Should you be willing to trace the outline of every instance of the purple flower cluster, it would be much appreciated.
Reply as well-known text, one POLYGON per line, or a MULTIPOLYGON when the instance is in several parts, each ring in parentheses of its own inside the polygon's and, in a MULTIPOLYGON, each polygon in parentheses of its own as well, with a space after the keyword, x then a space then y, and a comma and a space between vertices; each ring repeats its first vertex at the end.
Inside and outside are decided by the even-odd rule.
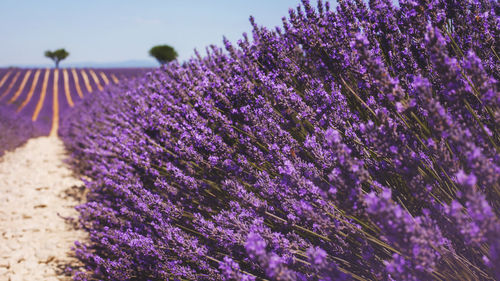
POLYGON ((112 87, 86 101, 68 117, 61 130, 76 169, 89 178, 87 202, 79 207, 81 224, 89 232, 90 242, 77 244, 76 253, 86 266, 74 276, 76 280, 488 280, 500 279, 500 83, 500 7, 497 1, 401 0, 396 7, 391 0, 342 0, 335 9, 319 1, 316 9, 306 0, 283 21, 283 27, 270 30, 253 23, 252 40, 246 34, 236 46, 224 40, 225 50, 211 45, 206 56, 199 55, 181 65, 173 63, 136 80, 112 87))

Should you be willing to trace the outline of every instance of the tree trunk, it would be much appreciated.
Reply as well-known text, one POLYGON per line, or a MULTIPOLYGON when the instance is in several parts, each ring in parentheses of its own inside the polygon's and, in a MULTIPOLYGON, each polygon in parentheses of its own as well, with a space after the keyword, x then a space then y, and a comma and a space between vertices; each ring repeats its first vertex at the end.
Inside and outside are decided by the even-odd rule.
POLYGON ((55 61, 56 69, 60 68, 59 67, 59 61, 57 60, 55 61))

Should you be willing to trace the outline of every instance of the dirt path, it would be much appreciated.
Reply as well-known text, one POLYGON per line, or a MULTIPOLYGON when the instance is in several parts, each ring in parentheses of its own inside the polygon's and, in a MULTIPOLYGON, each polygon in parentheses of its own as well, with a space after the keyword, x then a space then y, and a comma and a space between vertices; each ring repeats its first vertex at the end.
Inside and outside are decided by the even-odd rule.
POLYGON ((27 144, 11 152, 6 153, 0 160, 0 281, 17 280, 65 280, 70 279, 62 273, 67 264, 76 264, 76 260, 72 256, 70 249, 74 244, 74 240, 80 240, 85 237, 83 232, 75 230, 63 217, 76 217, 77 213, 74 208, 78 203, 74 197, 69 195, 82 183, 73 177, 71 170, 62 162, 66 156, 62 142, 57 137, 43 137, 29 140, 27 144))

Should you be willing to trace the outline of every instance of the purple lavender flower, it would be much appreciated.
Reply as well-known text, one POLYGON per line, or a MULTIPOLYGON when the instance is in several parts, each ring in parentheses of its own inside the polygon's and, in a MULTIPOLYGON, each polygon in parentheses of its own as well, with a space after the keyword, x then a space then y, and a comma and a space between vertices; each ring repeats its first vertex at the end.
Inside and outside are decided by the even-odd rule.
POLYGON ((88 201, 79 208, 81 226, 89 232, 90 242, 76 246, 76 254, 85 264, 74 280, 261 280, 498 280, 500 218, 499 90, 498 5, 488 1, 402 1, 398 2, 343 0, 333 9, 319 1, 316 9, 306 0, 283 21, 283 28, 271 29, 258 26, 252 18, 252 40, 245 34, 236 46, 224 39, 224 49, 214 46, 181 65, 174 63, 160 68, 141 78, 117 85, 82 103, 63 124, 61 133, 71 153, 74 169, 87 177, 88 201))

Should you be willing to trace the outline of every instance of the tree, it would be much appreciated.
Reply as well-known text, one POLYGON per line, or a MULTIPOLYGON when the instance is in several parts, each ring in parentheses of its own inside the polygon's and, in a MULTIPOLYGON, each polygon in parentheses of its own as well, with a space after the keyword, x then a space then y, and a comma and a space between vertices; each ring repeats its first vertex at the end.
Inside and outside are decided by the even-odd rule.
POLYGON ((150 49, 149 54, 155 58, 162 65, 167 63, 176 59, 178 55, 174 48, 168 45, 157 45, 150 49))
POLYGON ((45 56, 51 59, 55 62, 55 67, 58 68, 59 68, 59 62, 63 60, 69 56, 69 53, 64 49, 57 49, 59 50, 52 51, 48 50, 45 52, 45 56))

